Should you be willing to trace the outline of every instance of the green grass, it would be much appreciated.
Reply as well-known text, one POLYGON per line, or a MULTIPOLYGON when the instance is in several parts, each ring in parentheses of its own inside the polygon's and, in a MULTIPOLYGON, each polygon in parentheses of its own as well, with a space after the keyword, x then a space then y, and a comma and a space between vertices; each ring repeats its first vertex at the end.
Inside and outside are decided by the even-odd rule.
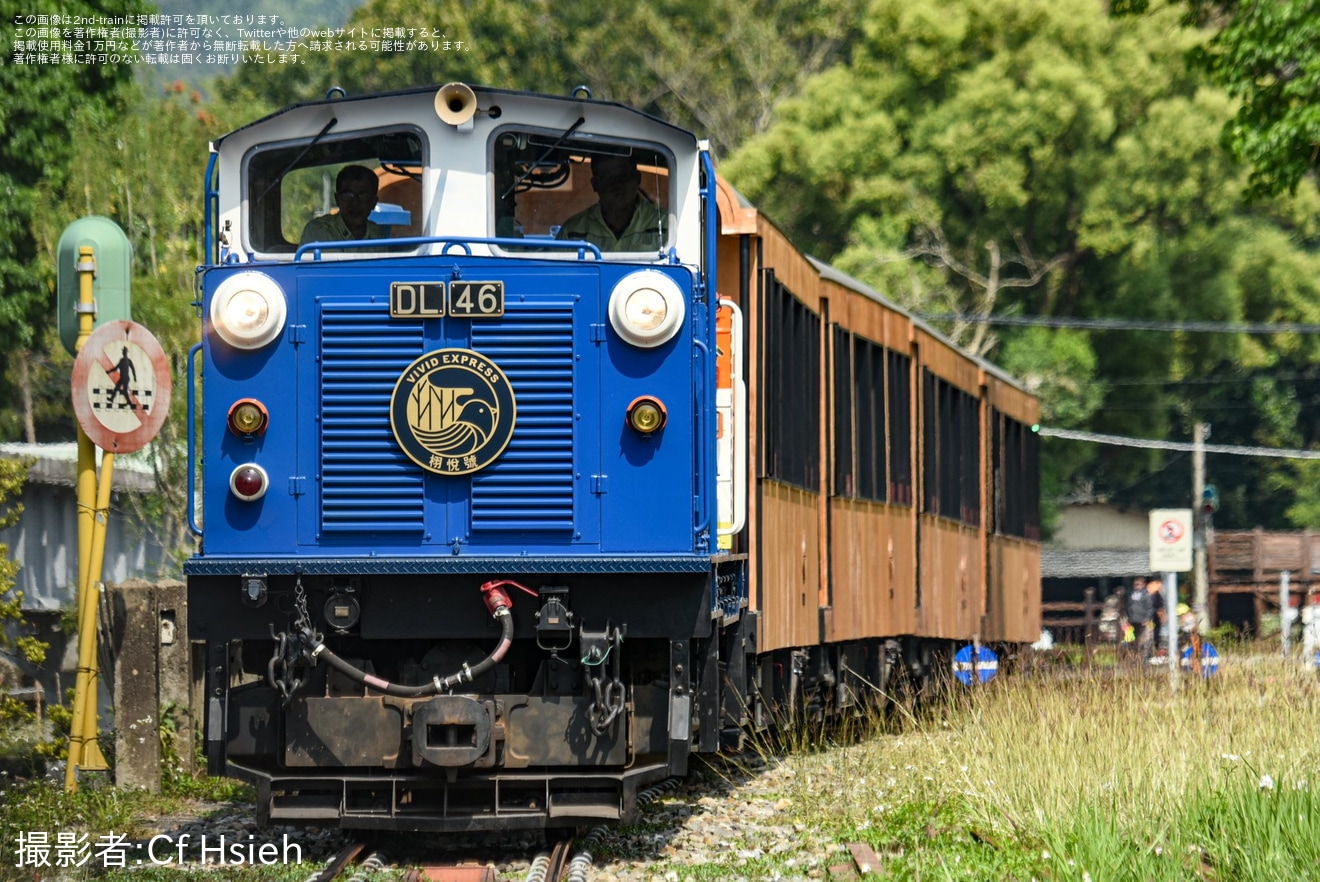
MULTIPOLYGON (((1215 676, 1206 682, 1184 677, 1175 693, 1162 669, 1140 674, 1107 668, 1056 668, 1043 675, 999 679, 983 688, 956 691, 946 706, 908 718, 899 733, 888 723, 866 720, 808 750, 806 733, 796 736, 799 749, 770 763, 770 793, 749 791, 742 812, 758 821, 728 832, 728 841, 697 869, 670 864, 661 856, 652 864, 659 877, 673 871, 682 880, 819 878, 823 868, 850 861, 846 844, 864 842, 882 859, 882 879, 1148 880, 1238 882, 1320 879, 1320 685, 1313 673, 1273 658, 1229 653, 1215 676), (765 830, 790 830, 789 847, 772 854, 757 849, 765 830)), ((681 855, 688 831, 680 827, 669 831, 681 855)), ((740 799, 737 779, 726 780, 727 799, 740 799)))

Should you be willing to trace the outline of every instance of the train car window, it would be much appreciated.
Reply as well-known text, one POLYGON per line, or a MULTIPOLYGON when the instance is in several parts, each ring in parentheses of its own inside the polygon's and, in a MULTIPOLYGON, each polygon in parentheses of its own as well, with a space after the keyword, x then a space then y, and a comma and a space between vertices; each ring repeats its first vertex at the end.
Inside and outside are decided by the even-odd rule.
POLYGON ((856 363, 856 393, 858 408, 858 496, 877 502, 887 501, 887 485, 885 449, 886 435, 885 386, 884 377, 885 361, 883 348, 873 342, 859 338, 855 341, 856 363))
POLYGON ((997 410, 992 410, 992 456, 993 528, 995 533, 1033 540, 1040 539, 1039 486, 1039 436, 1022 423, 1007 417, 997 410))
POLYGON ((854 416, 854 396, 852 334, 835 324, 832 329, 831 343, 834 439, 833 454, 833 496, 852 498, 855 494, 854 434, 856 430, 854 416))
POLYGON ((295 252, 310 221, 319 217, 333 217, 340 212, 336 184, 342 170, 350 166, 360 166, 376 177, 376 203, 369 216, 366 238, 398 238, 423 234, 422 175, 427 160, 425 139, 420 131, 409 128, 343 137, 280 143, 256 148, 245 159, 247 245, 257 253, 282 254, 295 252))
POLYGON ((886 449, 889 436, 889 414, 886 404, 886 350, 880 345, 836 327, 833 333, 834 362, 835 440, 834 453, 835 495, 881 502, 888 501, 890 486, 887 473, 886 449))
POLYGON ((923 371, 924 457, 923 478, 925 511, 973 526, 979 525, 981 517, 980 465, 979 448, 981 433, 980 411, 978 400, 928 371, 923 371))
POLYGON ((820 491, 819 435, 821 424, 820 358, 821 354, 821 319, 779 282, 771 268, 762 273, 763 334, 762 387, 765 391, 762 400, 766 402, 761 429, 762 475, 814 492, 820 491))
POLYGON ((887 354, 887 366, 886 375, 888 391, 887 401, 888 421, 889 500, 895 503, 909 505, 913 504, 913 456, 911 430, 912 424, 911 357, 890 350, 887 354))
POLYGON ((512 250, 535 250, 535 239, 579 239, 595 245, 607 256, 623 253, 657 253, 672 243, 673 161, 669 153, 656 146, 564 139, 561 134, 504 129, 495 136, 492 163, 492 236, 529 240, 525 246, 505 246, 512 250))

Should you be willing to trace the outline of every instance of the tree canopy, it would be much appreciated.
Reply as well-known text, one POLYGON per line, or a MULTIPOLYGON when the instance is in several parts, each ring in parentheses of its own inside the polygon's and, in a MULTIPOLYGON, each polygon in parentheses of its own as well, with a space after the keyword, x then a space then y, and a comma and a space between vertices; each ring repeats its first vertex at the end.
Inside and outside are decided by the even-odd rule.
MULTIPOLYGON (((1295 418, 1305 371, 1320 353, 1308 336, 1113 331, 1080 323, 1075 331, 988 329, 976 320, 993 315, 1235 322, 1316 322, 1319 290, 1314 186, 1303 186, 1295 197, 1247 204, 1248 174, 1221 145, 1219 132, 1235 111, 1232 99, 1186 60, 1206 40, 1205 32, 1182 24, 1182 11, 1168 7, 1118 19, 1091 0, 874 0, 850 62, 808 80, 800 97, 781 104, 776 123, 723 164, 722 171, 804 248, 865 280, 897 301, 926 314, 961 313, 972 321, 944 326, 960 342, 1025 376, 1041 395, 1046 423, 1143 438, 1186 438, 1197 419, 1215 423, 1217 441, 1232 427, 1238 443, 1297 448, 1316 441, 1295 418), (1243 383, 1253 390, 1248 421, 1238 420, 1243 383), (1219 386, 1200 383, 1206 375, 1224 376, 1219 386)), ((1048 484, 1060 495, 1101 495, 1136 504, 1187 500, 1190 482, 1166 487, 1158 478, 1172 459, 1156 451, 1128 451, 1050 441, 1048 484)), ((1226 513, 1277 526, 1288 503, 1245 497, 1226 513)), ((1290 499, 1308 492, 1289 480, 1296 466, 1276 462, 1246 466, 1257 489, 1272 475, 1290 499)))
MULTIPOLYGON (((18 62, 14 42, 21 32, 10 24, 35 9, 29 4, 0 0, 0 20, 6 24, 0 39, 0 144, 0 352, 22 355, 37 339, 40 328, 54 324, 53 274, 39 259, 39 247, 32 228, 39 184, 60 183, 75 143, 84 133, 73 126, 76 109, 93 105, 111 110, 122 107, 126 89, 132 82, 132 66, 18 62)), ((97 3, 66 0, 59 4, 59 12, 71 15, 113 12, 117 15, 149 11, 142 0, 124 0, 109 11, 97 3)), ((0 378, 0 401, 14 398, 14 386, 0 378)))
MULTIPOLYGON (((1252 0, 1185 0, 1189 21, 1213 31, 1214 37, 1193 55, 1199 65, 1210 72, 1215 82, 1240 101, 1236 111, 1224 130, 1225 141, 1237 156, 1251 165, 1251 193, 1263 196, 1295 191, 1300 182, 1320 168, 1320 0, 1286 0, 1277 3, 1252 0)), ((1118 14, 1145 13, 1149 8, 1149 0, 1121 0, 1113 5, 1118 14)))
POLYGON ((598 98, 627 103, 699 132, 725 151, 769 125, 776 102, 794 93, 806 78, 846 58, 857 35, 855 23, 865 6, 864 0, 663 0, 632 4, 564 4, 541 0, 514 3, 507 0, 440 0, 422 10, 405 0, 370 0, 352 13, 349 26, 382 27, 423 23, 441 28, 451 48, 432 51, 383 53, 353 52, 313 53, 304 64, 272 70, 246 66, 218 85, 225 97, 254 99, 269 107, 320 97, 334 84, 355 93, 460 81, 562 95, 583 84, 598 98))

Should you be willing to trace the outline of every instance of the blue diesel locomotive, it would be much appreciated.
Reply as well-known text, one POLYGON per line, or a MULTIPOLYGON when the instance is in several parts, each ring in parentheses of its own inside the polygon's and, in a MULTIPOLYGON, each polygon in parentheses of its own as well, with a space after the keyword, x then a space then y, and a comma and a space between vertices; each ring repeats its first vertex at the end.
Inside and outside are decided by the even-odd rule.
POLYGON ((790 247, 716 176, 708 149, 689 132, 582 90, 560 97, 455 85, 297 104, 215 141, 206 178, 207 263, 197 273, 204 339, 190 356, 191 494, 202 550, 186 563, 190 634, 207 652, 205 746, 211 771, 254 781, 263 819, 370 829, 461 830, 559 827, 632 817, 637 789, 686 770, 689 754, 729 747, 778 712, 844 706, 903 664, 918 674, 956 640, 1021 641, 1039 622, 1034 472, 1034 400, 988 365, 967 358, 872 293, 795 253, 776 279, 767 255, 790 247), (946 416, 965 439, 930 449, 920 434, 946 416), (844 431, 850 464, 870 450, 864 485, 837 464, 844 431), (854 325, 820 322, 830 300, 853 305, 854 325))

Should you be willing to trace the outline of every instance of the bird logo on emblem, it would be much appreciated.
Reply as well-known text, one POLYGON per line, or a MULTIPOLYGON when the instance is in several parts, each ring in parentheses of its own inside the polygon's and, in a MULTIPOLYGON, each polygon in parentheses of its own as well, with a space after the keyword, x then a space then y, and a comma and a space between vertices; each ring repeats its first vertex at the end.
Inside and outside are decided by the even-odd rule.
POLYGON ((448 475, 471 473, 487 466, 505 449, 512 435, 516 405, 508 379, 493 362, 470 350, 448 349, 430 352, 411 363, 398 380, 391 402, 391 423, 397 443, 412 460, 432 472, 448 475))

